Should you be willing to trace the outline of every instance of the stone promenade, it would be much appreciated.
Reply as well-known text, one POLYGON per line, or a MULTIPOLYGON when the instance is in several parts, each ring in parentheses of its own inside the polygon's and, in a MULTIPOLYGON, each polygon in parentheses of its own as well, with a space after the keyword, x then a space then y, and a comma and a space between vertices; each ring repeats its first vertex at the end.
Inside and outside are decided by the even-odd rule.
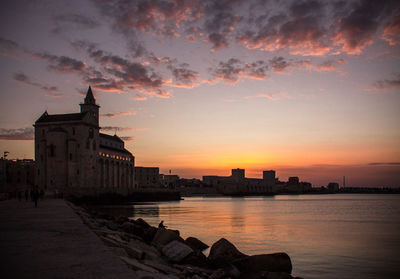
POLYGON ((108 249, 99 239, 81 220, 67 204, 63 199, 47 199, 39 201, 37 209, 32 202, 11 200, 0 201, 0 278, 52 278, 56 279, 83 278, 114 278, 123 279, 128 278, 132 279, 136 277, 134 272, 108 249))

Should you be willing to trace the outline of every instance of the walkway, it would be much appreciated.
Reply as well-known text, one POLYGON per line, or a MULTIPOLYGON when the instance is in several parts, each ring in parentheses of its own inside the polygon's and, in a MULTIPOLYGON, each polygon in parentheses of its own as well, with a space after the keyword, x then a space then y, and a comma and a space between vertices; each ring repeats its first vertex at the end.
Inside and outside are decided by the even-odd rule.
POLYGON ((130 279, 134 278, 135 272, 131 270, 117 257, 110 252, 98 238, 81 220, 66 203, 63 199, 47 199, 38 203, 38 208, 35 208, 33 202, 10 200, 0 202, 0 245, 1 259, 0 278, 47 278, 58 279, 81 278, 107 278, 130 279))

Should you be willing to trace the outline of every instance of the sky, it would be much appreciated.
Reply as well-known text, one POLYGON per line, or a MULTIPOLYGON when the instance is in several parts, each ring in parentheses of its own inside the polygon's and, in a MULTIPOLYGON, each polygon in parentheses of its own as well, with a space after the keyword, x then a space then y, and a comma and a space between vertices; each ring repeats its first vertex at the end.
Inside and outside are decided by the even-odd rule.
POLYGON ((100 107, 100 132, 119 135, 135 157, 135 166, 159 166, 161 174, 171 172, 186 178, 200 178, 204 175, 230 175, 231 168, 245 168, 247 177, 262 177, 262 170, 274 169, 282 181, 293 175, 318 187, 332 181, 341 182, 346 175, 346 186, 391 187, 400 185, 400 1, 360 1, 192 0, 142 0, 138 1, 108 0, 36 1, 4 0, 0 8, 0 152, 9 151, 9 158, 34 158, 32 125, 44 111, 53 114, 78 112, 89 84, 100 107))

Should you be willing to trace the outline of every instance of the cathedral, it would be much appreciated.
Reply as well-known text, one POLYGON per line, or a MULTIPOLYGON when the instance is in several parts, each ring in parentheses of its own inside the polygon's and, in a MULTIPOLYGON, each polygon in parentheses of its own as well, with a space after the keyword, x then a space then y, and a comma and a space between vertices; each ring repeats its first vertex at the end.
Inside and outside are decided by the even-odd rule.
POLYGON ((38 187, 50 191, 57 191, 65 193, 95 194, 109 192, 114 192, 126 194, 135 187, 134 174, 134 157, 124 146, 124 142, 120 137, 100 133, 99 120, 99 110, 100 106, 96 104, 91 88, 89 86, 84 102, 80 104, 80 112, 65 114, 48 114, 46 110, 34 123, 35 133, 35 144, 36 178, 35 183, 38 187))

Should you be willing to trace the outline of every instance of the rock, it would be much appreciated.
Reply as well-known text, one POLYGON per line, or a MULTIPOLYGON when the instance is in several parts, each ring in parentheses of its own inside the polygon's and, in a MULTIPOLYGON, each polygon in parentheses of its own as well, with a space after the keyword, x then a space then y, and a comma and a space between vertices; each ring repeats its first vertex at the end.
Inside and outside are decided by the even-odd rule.
POLYGON ((120 225, 124 223, 129 221, 129 219, 125 216, 120 216, 116 219, 116 223, 120 224, 120 225))
POLYGON ((103 241, 107 246, 120 247, 120 243, 116 241, 106 237, 102 236, 100 236, 100 239, 103 240, 103 241))
POLYGON ((131 257, 136 259, 141 260, 144 258, 145 253, 141 250, 136 247, 135 247, 131 245, 127 245, 129 246, 124 246, 124 248, 127 254, 131 257))
POLYGON ((162 228, 158 228, 156 233, 152 242, 152 244, 156 246, 157 248, 161 249, 166 245, 174 240, 177 240, 181 242, 184 242, 184 240, 175 232, 174 231, 162 228))
POLYGON ((116 231, 116 229, 117 231, 119 227, 118 224, 117 224, 113 221, 109 220, 111 221, 107 221, 106 226, 108 229, 116 231))
POLYGON ((128 257, 128 255, 126 251, 122 248, 118 247, 109 247, 107 248, 115 254, 115 255, 119 256, 128 257))
POLYGON ((197 250, 196 250, 181 261, 182 264, 186 264, 201 267, 208 267, 208 262, 206 257, 201 251, 197 250))
POLYGON ((225 273, 231 278, 239 278, 241 276, 241 272, 233 265, 229 265, 224 268, 225 273))
POLYGON ((185 243, 189 246, 194 250, 197 250, 202 251, 210 247, 198 239, 194 237, 188 237, 185 241, 185 243))
POLYGON ((292 279, 295 278, 290 275, 290 274, 283 272, 265 272, 261 275, 263 275, 263 278, 272 279, 292 279))
POLYGON ((133 221, 134 223, 141 226, 145 228, 149 228, 151 227, 146 221, 141 218, 137 218, 139 219, 133 221))
POLYGON ((139 262, 138 260, 126 257, 120 257, 122 260, 135 270, 141 270, 153 273, 158 273, 158 270, 155 269, 139 262))
POLYGON ((147 229, 141 226, 131 222, 124 222, 119 228, 125 232, 135 235, 143 239, 144 239, 148 238, 147 233, 147 229))
POLYGON ((230 242, 224 238, 222 238, 212 245, 208 259, 213 266, 223 266, 231 263, 232 261, 245 258, 249 256, 242 253, 230 242))
POLYGON ((211 274, 212 275, 208 278, 211 279, 223 279, 227 277, 227 275, 223 269, 219 269, 217 270, 211 274))
POLYGON ((194 251, 187 245, 177 240, 173 240, 166 245, 162 248, 162 252, 170 261, 175 262, 180 262, 190 254, 194 251))
POLYGON ((232 262, 239 270, 243 272, 243 271, 248 272, 248 271, 255 272, 263 271, 276 272, 285 272, 291 275, 292 267, 290 257, 285 253, 276 253, 272 254, 264 254, 251 256, 245 257, 247 258, 238 259, 232 262))
POLYGON ((114 241, 115 241, 121 245, 123 245, 127 244, 127 241, 123 240, 118 234, 107 234, 103 236, 105 237, 114 241))
POLYGON ((181 271, 177 269, 166 264, 164 264, 156 262, 149 260, 144 260, 143 263, 160 271, 169 274, 167 273, 179 274, 180 272, 181 271))
POLYGON ((181 279, 177 276, 173 275, 166 275, 159 273, 152 273, 140 270, 138 270, 133 274, 132 279, 181 279))

